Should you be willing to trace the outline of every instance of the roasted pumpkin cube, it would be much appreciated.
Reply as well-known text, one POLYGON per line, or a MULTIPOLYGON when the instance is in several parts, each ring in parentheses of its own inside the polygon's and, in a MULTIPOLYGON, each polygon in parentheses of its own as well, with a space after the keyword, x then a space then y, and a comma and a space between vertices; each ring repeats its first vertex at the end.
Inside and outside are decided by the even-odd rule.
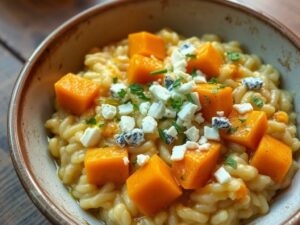
POLYGON ((108 182, 111 182, 119 184, 125 183, 126 180, 129 175, 129 167, 127 162, 126 164, 126 158, 128 157, 128 153, 127 149, 116 147, 106 147, 102 148, 98 148, 88 149, 85 156, 84 163, 86 170, 88 181, 92 184, 98 185, 102 185, 108 182))
POLYGON ((221 153, 221 145, 218 143, 210 142, 210 148, 206 151, 188 150, 185 154, 184 159, 180 161, 174 161, 172 164, 172 171, 178 181, 184 189, 196 189, 204 186, 209 180, 216 166, 221 153))
POLYGON ((221 131, 221 135, 224 139, 246 146, 250 150, 254 151, 256 148, 260 140, 267 130, 267 117, 265 112, 261 111, 252 111, 248 113, 241 115, 234 109, 228 117, 230 121, 232 126, 229 130, 225 130, 221 131))
POLYGON ((128 70, 128 82, 131 83, 137 83, 144 84, 163 78, 162 74, 152 75, 150 74, 151 72, 159 70, 163 68, 163 65, 161 61, 157 59, 140 55, 136 54, 130 59, 128 70))
POLYGON ((232 88, 230 87, 225 87, 221 84, 200 84, 196 86, 195 91, 198 93, 199 97, 202 107, 202 112, 205 119, 210 122, 212 117, 216 116, 216 112, 219 111, 223 111, 225 116, 227 116, 232 110, 233 103, 232 92, 232 88))
POLYGON ((182 194, 182 192, 172 175, 170 169, 164 161, 157 155, 153 155, 150 159, 147 164, 140 168, 130 176, 127 180, 127 188, 129 197, 130 197, 141 212, 146 215, 153 215, 162 209, 170 204, 178 197, 182 194))
POLYGON ((90 107, 91 107, 93 103, 99 92, 99 86, 92 81, 73 74, 69 73, 56 82, 54 86, 55 86, 56 99, 59 106, 68 111, 76 115, 80 115, 84 112, 90 107))
POLYGON ((139 33, 134 33, 129 35, 128 38, 129 52, 129 56, 131 57, 136 54, 138 54, 146 56, 152 56, 152 55, 159 59, 164 59, 165 57, 165 44, 163 39, 158 36, 148 32, 137 32, 139 33))
POLYGON ((260 174, 266 175, 271 177, 274 182, 280 183, 286 175, 292 163, 292 149, 288 146, 280 141, 266 134, 261 140, 258 147, 253 156, 250 163, 253 166, 257 168, 260 174))
POLYGON ((220 66, 224 64, 224 60, 222 55, 215 49, 211 43, 205 43, 198 48, 196 52, 196 58, 194 59, 190 59, 187 66, 187 71, 191 73, 193 69, 197 69, 200 70, 208 76, 211 77, 220 75, 219 74, 220 66))

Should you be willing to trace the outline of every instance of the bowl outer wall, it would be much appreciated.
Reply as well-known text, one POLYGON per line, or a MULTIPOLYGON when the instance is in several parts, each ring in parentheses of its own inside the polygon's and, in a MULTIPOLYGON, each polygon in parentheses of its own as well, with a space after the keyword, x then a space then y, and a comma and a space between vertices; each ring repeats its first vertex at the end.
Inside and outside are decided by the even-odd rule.
MULTIPOLYGON (((300 83, 299 77, 296 81, 293 76, 300 76, 300 49, 299 39, 286 28, 275 20, 271 20, 262 14, 234 3, 219 1, 182 1, 178 0, 162 1, 147 1, 127 0, 122 2, 116 1, 96 6, 78 15, 61 26, 50 35, 36 50, 25 65, 16 83, 12 96, 9 110, 8 135, 11 147, 11 153, 14 164, 22 183, 33 201, 46 216, 54 223, 67 224, 93 224, 98 223, 92 216, 81 210, 67 194, 68 192, 56 176, 55 165, 45 150, 47 145, 46 134, 43 124, 53 111, 53 84, 59 77, 68 72, 75 72, 81 69, 84 55, 91 47, 104 45, 125 37, 131 32, 141 30, 150 30, 155 31, 167 25, 185 36, 198 35, 205 33, 216 33, 220 35, 226 40, 238 39, 246 50, 259 55, 267 62, 276 66, 283 75, 283 86, 289 90, 297 91, 300 83)), ((284 192, 278 197, 269 214, 254 221, 257 224, 268 224, 272 221, 294 224, 298 222, 299 214, 290 219, 300 207, 300 177, 298 173, 288 193, 284 192)), ((299 104, 296 104, 296 111, 298 111, 299 104)), ((296 103, 300 101, 296 95, 296 103)))

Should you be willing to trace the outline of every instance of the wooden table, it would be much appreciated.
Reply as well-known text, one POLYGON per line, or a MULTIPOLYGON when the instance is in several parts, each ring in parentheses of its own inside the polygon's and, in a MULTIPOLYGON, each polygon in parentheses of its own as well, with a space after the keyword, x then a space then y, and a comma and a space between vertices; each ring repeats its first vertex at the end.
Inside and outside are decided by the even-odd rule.
MULTIPOLYGON (((64 21, 79 12, 91 6, 101 2, 100 0, 15 0, 1 0, 0 4, 0 100, 1 104, 0 109, 0 225, 17 224, 50 224, 50 222, 40 213, 27 196, 20 183, 14 170, 9 154, 9 149, 7 141, 7 131, 6 127, 7 119, 7 110, 11 92, 15 81, 22 66, 31 53, 40 42, 56 27, 64 21)), ((287 0, 283 1, 277 0, 232 0, 255 8, 276 18, 300 36, 300 5, 298 0, 287 0)))

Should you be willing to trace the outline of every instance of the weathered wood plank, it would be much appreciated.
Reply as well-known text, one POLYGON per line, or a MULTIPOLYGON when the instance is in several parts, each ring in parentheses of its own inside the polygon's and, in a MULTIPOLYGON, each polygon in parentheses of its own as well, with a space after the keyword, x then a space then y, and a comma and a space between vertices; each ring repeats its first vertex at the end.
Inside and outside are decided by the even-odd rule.
POLYGON ((8 105, 13 84, 18 74, 22 64, 18 61, 6 50, 0 46, 0 88, 0 100, 1 104, 0 111, 0 224, 6 225, 10 225, 32 224, 36 225, 41 224, 50 224, 46 218, 41 214, 28 197, 19 181, 15 172, 9 155, 9 151, 7 141, 7 131, 6 127, 7 119, 7 113, 8 105))

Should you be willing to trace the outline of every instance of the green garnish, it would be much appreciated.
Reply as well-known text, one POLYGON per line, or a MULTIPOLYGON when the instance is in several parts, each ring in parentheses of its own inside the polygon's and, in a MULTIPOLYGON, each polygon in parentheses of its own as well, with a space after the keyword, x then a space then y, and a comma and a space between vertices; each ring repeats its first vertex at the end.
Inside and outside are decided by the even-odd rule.
POLYGON ((193 99, 190 93, 185 96, 187 96, 187 100, 192 103, 195 104, 193 99))
POLYGON ((226 54, 228 58, 232 61, 236 61, 240 60, 240 53, 236 52, 227 52, 226 54))
POLYGON ((96 125, 97 122, 95 118, 93 117, 85 120, 86 124, 92 125, 96 125))
POLYGON ((211 79, 206 82, 212 84, 217 84, 218 82, 217 78, 211 78, 211 79))
POLYGON ((181 107, 183 103, 183 100, 179 97, 175 98, 171 98, 170 101, 171 107, 176 110, 179 110, 181 107))
POLYGON ((196 55, 194 54, 186 54, 185 56, 192 59, 196 59, 196 55))
POLYGON ((181 84, 181 82, 183 78, 181 77, 177 79, 173 82, 173 88, 179 87, 181 84))
POLYGON ((229 156, 224 160, 224 162, 225 164, 230 166, 235 169, 237 169, 237 164, 236 160, 229 156))
POLYGON ((112 78, 114 84, 118 82, 118 78, 117 77, 113 77, 115 78, 112 78))
POLYGON ((159 130, 159 135, 162 141, 167 144, 167 138, 165 132, 161 129, 159 127, 158 132, 159 130))
POLYGON ((192 73, 191 71, 191 76, 194 77, 198 76, 197 69, 193 68, 192 73))
POLYGON ((182 133, 182 127, 181 127, 175 122, 173 122, 172 125, 174 126, 178 133, 182 133))
POLYGON ((139 106, 137 104, 133 103, 132 102, 133 108, 133 109, 137 111, 138 109, 139 111, 139 106))
POLYGON ((227 134, 231 134, 235 133, 238 129, 238 127, 231 127, 227 130, 227 134))
POLYGON ((131 93, 138 96, 141 100, 150 100, 149 98, 145 96, 143 87, 141 85, 137 84, 131 84, 129 87, 131 93))
POLYGON ((122 89, 117 93, 120 98, 124 98, 126 94, 126 91, 123 89, 122 89))
POLYGON ((243 123, 248 119, 243 118, 239 118, 240 122, 243 123))
POLYGON ((151 72, 150 71, 150 75, 157 75, 166 73, 169 71, 166 69, 161 69, 159 70, 155 70, 151 72))
POLYGON ((103 123, 99 123, 98 126, 100 128, 105 126, 105 124, 103 123))
POLYGON ((262 99, 255 96, 253 96, 252 99, 253 103, 259 108, 262 108, 264 104, 263 100, 262 99))

